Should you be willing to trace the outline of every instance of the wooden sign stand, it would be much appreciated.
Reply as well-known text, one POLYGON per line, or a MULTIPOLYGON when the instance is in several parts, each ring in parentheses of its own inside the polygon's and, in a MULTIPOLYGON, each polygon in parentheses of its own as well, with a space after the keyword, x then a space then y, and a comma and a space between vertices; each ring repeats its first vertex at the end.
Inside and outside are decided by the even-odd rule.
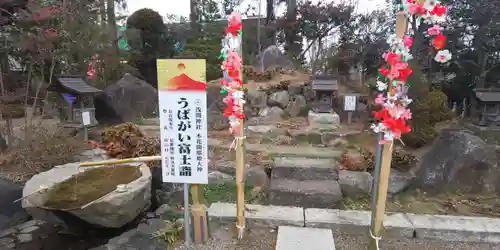
MULTIPOLYGON (((389 180, 390 171, 394 144, 393 142, 386 144, 382 145, 382 149, 380 167, 380 173, 379 177, 377 190, 376 195, 376 199, 375 216, 373 220, 371 231, 372 235, 371 248, 369 249, 378 250, 378 240, 381 236, 382 231, 383 227, 383 222, 385 214, 385 210, 389 180)), ((407 17, 405 13, 399 12, 396 18, 396 37, 400 39, 403 38, 407 29, 407 17)), ((394 89, 391 81, 388 85, 388 94, 394 94, 394 89)))

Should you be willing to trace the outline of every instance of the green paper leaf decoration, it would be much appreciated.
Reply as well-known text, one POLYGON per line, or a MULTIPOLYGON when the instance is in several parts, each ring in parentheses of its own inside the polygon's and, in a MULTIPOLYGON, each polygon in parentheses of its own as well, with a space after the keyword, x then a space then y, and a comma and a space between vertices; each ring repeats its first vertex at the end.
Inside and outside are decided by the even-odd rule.
POLYGON ((219 93, 222 94, 226 94, 227 92, 227 90, 225 89, 221 89, 219 93))

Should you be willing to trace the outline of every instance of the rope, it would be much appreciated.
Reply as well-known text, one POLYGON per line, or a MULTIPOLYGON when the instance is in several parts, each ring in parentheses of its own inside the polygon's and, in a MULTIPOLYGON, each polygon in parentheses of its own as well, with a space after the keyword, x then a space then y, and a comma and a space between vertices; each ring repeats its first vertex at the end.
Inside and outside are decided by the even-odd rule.
POLYGON ((246 139, 246 136, 242 136, 244 137, 235 137, 232 142, 229 148, 229 151, 236 150, 241 142, 246 139))
POLYGON ((242 239, 243 238, 243 234, 245 227, 245 223, 244 221, 242 226, 240 226, 237 224, 236 223, 236 227, 238 230, 238 239, 242 239))
POLYGON ((375 240, 376 245, 376 249, 379 250, 380 250, 379 245, 379 241, 383 238, 381 237, 374 236, 371 230, 371 228, 369 231, 371 238, 375 240))

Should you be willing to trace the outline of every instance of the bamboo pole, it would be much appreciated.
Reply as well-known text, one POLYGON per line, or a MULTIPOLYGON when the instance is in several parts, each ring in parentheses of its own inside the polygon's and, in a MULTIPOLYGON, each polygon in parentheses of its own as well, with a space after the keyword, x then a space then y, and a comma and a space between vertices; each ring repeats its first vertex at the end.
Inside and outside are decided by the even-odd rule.
MULTIPOLYGON (((242 239, 245 228, 245 211, 244 178, 245 156, 245 149, 244 145, 245 139, 245 132, 244 119, 239 119, 240 127, 238 132, 236 136, 236 149, 235 147, 236 155, 236 187, 237 195, 236 202, 237 214, 236 227, 238 234, 238 239, 242 239)), ((239 38, 239 44, 241 46, 237 49, 242 59, 243 64, 243 50, 242 45, 243 41, 240 33, 239 38)), ((244 76, 243 71, 243 66, 239 69, 240 75, 240 79, 243 81, 244 76)))
MULTIPOLYGON (((381 164, 376 197, 376 201, 375 214, 372 225, 371 230, 372 235, 371 244, 371 249, 378 250, 379 248, 378 242, 381 236, 383 227, 383 222, 385 214, 385 208, 386 204, 388 187, 389 183, 389 178, 392 158, 393 146, 393 142, 382 146, 381 162, 379 163, 381 164)), ((402 12, 398 12, 396 19, 396 37, 401 39, 404 37, 407 27, 407 16, 402 12)), ((388 95, 394 95, 394 89, 391 81, 388 85, 388 95)))
POLYGON ((208 226, 207 215, 205 206, 201 203, 201 185, 197 184, 191 184, 191 196, 192 202, 191 211, 192 215, 193 233, 193 238, 195 243, 203 243, 207 241, 209 237, 208 232, 208 226))
POLYGON ((163 160, 161 156, 145 156, 143 157, 132 158, 120 159, 116 159, 99 161, 89 162, 81 162, 79 166, 82 167, 98 166, 103 165, 122 164, 127 163, 138 162, 159 161, 163 160))
POLYGON ((245 207, 244 184, 244 164, 245 166, 244 159, 245 154, 244 141, 244 121, 242 118, 240 121, 240 129, 238 135, 236 151, 236 178, 237 200, 237 219, 236 226, 238 233, 238 239, 243 239, 243 234, 245 227, 245 207))

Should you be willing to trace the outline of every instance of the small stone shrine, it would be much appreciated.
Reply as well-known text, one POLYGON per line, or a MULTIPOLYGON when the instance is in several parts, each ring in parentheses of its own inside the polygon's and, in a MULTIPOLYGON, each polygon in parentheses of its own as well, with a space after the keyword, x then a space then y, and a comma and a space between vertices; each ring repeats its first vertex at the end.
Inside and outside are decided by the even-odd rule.
POLYGON ((481 126, 496 127, 500 127, 500 88, 477 88, 473 90, 474 96, 471 101, 471 119, 472 117, 477 125, 481 126))
POLYGON ((95 95, 102 92, 102 91, 89 85, 84 81, 82 76, 55 76, 53 82, 48 88, 47 90, 57 94, 57 98, 56 100, 59 111, 60 121, 64 127, 75 127, 77 128, 82 126, 82 112, 89 112, 90 118, 90 126, 94 126, 98 124, 95 118, 95 109, 93 100, 95 95))
POLYGON ((313 104, 313 108, 314 112, 321 113, 328 113, 332 112, 333 104, 333 99, 337 93, 338 89, 338 81, 335 77, 328 75, 316 75, 312 77, 312 89, 315 94, 315 99, 313 104))
POLYGON ((316 75, 312 77, 312 89, 315 93, 315 97, 312 109, 308 115, 309 129, 324 130, 328 130, 328 131, 337 129, 339 125, 339 118, 338 114, 334 112, 333 107, 333 100, 337 94, 338 88, 338 81, 335 77, 327 75, 316 75))

